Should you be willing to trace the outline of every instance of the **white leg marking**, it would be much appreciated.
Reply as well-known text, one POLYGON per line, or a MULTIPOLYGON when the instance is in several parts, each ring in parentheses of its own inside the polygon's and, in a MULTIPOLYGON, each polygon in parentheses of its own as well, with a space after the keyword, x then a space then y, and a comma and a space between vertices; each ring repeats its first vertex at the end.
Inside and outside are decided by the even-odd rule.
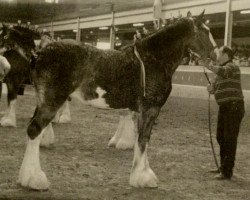
POLYGON ((19 177, 18 181, 22 186, 37 190, 47 190, 49 186, 49 183, 45 174, 41 169, 39 157, 39 146, 42 135, 42 132, 38 137, 33 140, 29 139, 28 142, 25 153, 23 161, 19 173, 19 177))
POLYGON ((53 123, 49 123, 49 124, 43 131, 43 133, 41 141, 40 146, 47 147, 48 147, 52 144, 54 143, 55 138, 53 129, 52 124, 53 123))
POLYGON ((16 127, 16 99, 11 101, 10 102, 9 108, 8 108, 6 113, 2 118, 0 124, 1 122, 1 126, 6 127, 16 127))
POLYGON ((117 149, 131 149, 134 147, 136 136, 136 132, 135 128, 136 128, 135 124, 136 116, 134 113, 135 112, 130 112, 128 115, 124 116, 120 116, 120 120, 118 126, 118 128, 115 134, 111 139, 109 142, 108 146, 116 146, 117 149))
POLYGON ((71 120, 71 116, 69 107, 69 103, 66 99, 66 101, 63 105, 59 110, 56 115, 53 121, 57 123, 69 123, 71 120))
POLYGON ((121 131, 123 127, 123 120, 124 116, 120 116, 120 118, 117 130, 114 135, 110 140, 108 144, 109 147, 117 146, 116 145, 120 137, 121 131))
POLYGON ((133 164, 130 176, 130 185, 136 187, 157 187, 157 183, 158 181, 156 176, 150 167, 149 164, 147 156, 147 150, 148 144, 146 144, 146 147, 144 152, 142 154, 139 148, 138 141, 135 143, 134 150, 134 157, 133 164))

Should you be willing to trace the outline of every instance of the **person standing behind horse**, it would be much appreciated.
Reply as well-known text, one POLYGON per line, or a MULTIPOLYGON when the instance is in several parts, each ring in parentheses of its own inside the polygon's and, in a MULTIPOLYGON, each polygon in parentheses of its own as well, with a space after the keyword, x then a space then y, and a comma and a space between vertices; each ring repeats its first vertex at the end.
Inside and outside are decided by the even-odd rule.
POLYGON ((214 177, 217 179, 223 180, 224 179, 231 179, 233 173, 233 169, 235 162, 235 158, 237 146, 237 140, 240 128, 240 125, 243 118, 245 112, 244 105, 244 99, 242 91, 241 82, 241 76, 239 66, 233 63, 233 53, 232 49, 226 46, 222 46, 220 49, 216 48, 215 52, 217 56, 217 62, 218 66, 211 64, 204 64, 204 66, 213 72, 217 75, 213 84, 208 86, 208 91, 215 96, 216 101, 219 106, 218 120, 217 125, 217 140, 219 144, 220 148, 220 159, 221 163, 220 170, 216 170, 220 174, 214 177))

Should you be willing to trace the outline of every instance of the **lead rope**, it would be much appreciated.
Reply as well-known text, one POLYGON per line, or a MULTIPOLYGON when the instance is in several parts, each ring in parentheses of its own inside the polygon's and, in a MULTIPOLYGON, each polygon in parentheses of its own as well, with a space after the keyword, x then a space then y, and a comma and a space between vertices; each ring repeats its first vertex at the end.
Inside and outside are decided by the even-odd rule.
POLYGON ((146 96, 146 92, 145 91, 146 86, 145 75, 146 77, 145 71, 145 67, 143 62, 138 51, 137 50, 136 45, 134 45, 134 52, 136 56, 139 61, 141 69, 141 86, 143 90, 143 94, 144 98, 146 96))
MULTIPOLYGON (((215 152, 215 151, 212 138, 211 121, 211 107, 210 94, 209 92, 208 99, 208 118, 209 128, 210 142, 213 154, 214 159, 217 169, 220 172, 221 171, 219 166, 215 152)), ((218 47, 210 31, 210 28, 209 30, 209 37, 210 41, 212 44, 214 48, 215 54, 216 52, 216 56, 218 59, 219 53, 218 49, 215 49, 218 47)), ((205 67, 203 67, 204 69, 204 73, 206 77, 209 84, 211 85, 211 83, 205 69, 205 67)))
MULTIPOLYGON (((220 173, 220 169, 217 159, 214 147, 212 135, 211 120, 211 105, 210 96, 211 96, 209 92, 208 94, 208 124, 209 132, 210 140, 211 148, 212 150, 215 163, 218 170, 220 173)), ((210 86, 211 84, 211 83, 208 76, 206 71, 205 68, 206 67, 203 67, 204 73, 205 76, 209 84, 210 86)))
MULTIPOLYGON (((220 169, 217 159, 214 147, 212 135, 211 120, 211 108, 210 93, 208 93, 208 127, 209 131, 210 143, 214 159, 216 166, 219 172, 220 172, 220 169)), ((209 31, 210 35, 209 33, 209 37, 211 41, 211 42, 216 49, 217 46, 210 32, 209 31)), ((209 84, 211 85, 211 83, 208 76, 204 66, 203 65, 204 74, 209 84)), ((194 52, 190 49, 189 50, 190 54, 191 54, 196 57, 199 58, 201 58, 200 55, 194 52)))

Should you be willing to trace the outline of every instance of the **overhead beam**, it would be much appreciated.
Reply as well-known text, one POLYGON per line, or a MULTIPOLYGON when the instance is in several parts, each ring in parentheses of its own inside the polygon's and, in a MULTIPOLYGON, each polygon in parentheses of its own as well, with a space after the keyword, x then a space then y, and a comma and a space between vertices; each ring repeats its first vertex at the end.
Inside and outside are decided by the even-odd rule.
MULTIPOLYGON (((180 14, 185 15, 189 11, 191 11, 193 15, 198 15, 206 7, 206 14, 211 14, 215 13, 226 12, 226 4, 227 0, 212 0, 208 1, 200 0, 189 0, 191 1, 180 2, 182 3, 168 4, 164 5, 162 13, 164 19, 170 18, 170 13, 174 16, 178 16, 180 14)), ((146 8, 134 10, 119 12, 120 13, 114 13, 114 24, 118 25, 141 22, 153 21, 153 11, 152 7, 148 7, 150 8, 146 8)), ((98 27, 103 26, 110 26, 110 14, 106 14, 102 15, 83 18, 80 19, 80 28, 82 29, 98 27)), ((54 23, 54 31, 72 30, 76 28, 77 23, 75 19, 68 19, 70 20, 56 21, 54 23)), ((231 9, 232 11, 244 9, 250 9, 249 0, 232 0, 231 5, 231 9)), ((50 24, 48 23, 38 24, 41 29, 45 28, 49 28, 50 24)))

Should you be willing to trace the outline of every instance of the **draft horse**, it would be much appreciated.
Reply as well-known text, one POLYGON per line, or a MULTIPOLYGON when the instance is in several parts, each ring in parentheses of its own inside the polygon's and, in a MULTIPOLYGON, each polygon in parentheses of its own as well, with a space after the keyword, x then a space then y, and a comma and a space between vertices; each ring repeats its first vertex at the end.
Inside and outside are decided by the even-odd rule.
MULTIPOLYGON (((24 83, 28 83, 31 84, 30 69, 30 62, 29 58, 31 57, 31 53, 36 51, 37 47, 34 41, 36 40, 40 40, 39 49, 44 47, 52 41, 48 36, 30 28, 21 26, 14 26, 10 28, 3 24, 2 31, 1 35, 5 35, 9 28, 10 29, 14 30, 14 34, 15 40, 18 44, 10 43, 8 45, 8 49, 2 55, 7 59, 11 66, 9 73, 4 77, 3 82, 6 83, 7 89, 7 94, 8 108, 5 114, 0 121, 1 126, 8 127, 16 127, 16 103, 18 92, 24 83)), ((62 118, 61 122, 67 122, 62 118)), ((68 108, 68 104, 66 104, 65 107, 68 108)), ((66 110, 61 112, 68 112, 66 110)), ((57 121, 61 121, 58 118, 57 121)))
MULTIPOLYGON (((49 125, 59 109, 69 96, 77 96, 82 102, 99 108, 108 109, 122 109, 127 108, 136 113, 134 119, 136 134, 136 141, 134 145, 134 155, 129 184, 135 187, 157 187, 157 179, 155 174, 148 164, 147 152, 152 128, 161 108, 165 103, 172 89, 172 76, 178 66, 183 58, 185 49, 190 48, 204 59, 208 57, 213 48, 209 34, 209 30, 204 24, 204 11, 200 16, 196 17, 187 16, 179 19, 173 23, 150 35, 141 40, 135 42, 134 46, 129 46, 121 51, 111 50, 100 50, 94 47, 74 42, 64 41, 51 43, 41 50, 35 63, 32 73, 37 99, 37 106, 34 115, 29 124, 27 129, 28 141, 26 150, 19 174, 18 182, 23 186, 39 190, 48 189, 49 183, 45 174, 41 169, 39 157, 39 145, 44 134, 47 134, 53 128, 49 125), (144 63, 145 75, 145 84, 142 85, 141 67, 140 63, 144 63), (135 55, 135 51, 140 55, 140 59, 135 55)), ((7 35, 5 40, 13 40, 11 30, 7 35)))

